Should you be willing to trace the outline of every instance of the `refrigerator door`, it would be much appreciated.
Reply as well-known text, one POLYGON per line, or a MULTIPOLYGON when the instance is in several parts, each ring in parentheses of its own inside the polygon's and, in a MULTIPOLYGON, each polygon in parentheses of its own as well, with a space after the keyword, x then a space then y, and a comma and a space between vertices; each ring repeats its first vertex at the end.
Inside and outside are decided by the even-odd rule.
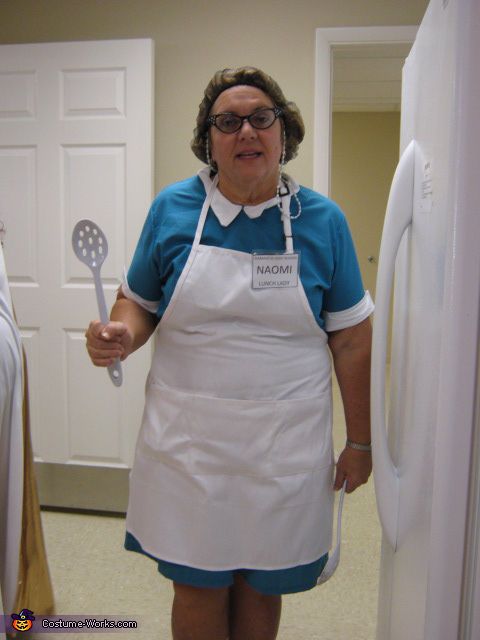
POLYGON ((455 95, 451 125, 453 136, 448 168, 450 172, 444 296, 435 453, 433 476, 431 531, 429 550, 429 579, 426 608, 425 640, 434 640, 456 638, 460 640, 479 640, 480 630, 478 613, 480 545, 480 485, 479 448, 480 372, 479 358, 480 332, 480 159, 480 77, 479 73, 480 51, 480 2, 476 0, 456 0, 452 27, 455 31, 455 59, 454 79, 455 95))
MULTIPOLYGON (((454 640, 459 623, 460 595, 452 600, 446 596, 450 579, 444 568, 456 556, 454 578, 461 581, 470 459, 464 448, 471 437, 473 421, 451 422, 458 402, 450 391, 458 386, 461 362, 451 334, 455 332, 472 342, 478 335, 478 302, 479 277, 477 248, 473 257, 457 249, 459 221, 463 219, 465 194, 480 183, 477 157, 465 158, 465 144, 461 143, 464 134, 478 140, 478 124, 472 119, 466 122, 469 88, 461 84, 466 60, 480 60, 480 55, 472 50, 478 13, 478 0, 431 0, 404 68, 402 95, 401 152, 405 152, 414 141, 413 198, 405 194, 405 211, 397 214, 411 220, 400 244, 396 260, 388 435, 384 434, 384 399, 375 396, 381 386, 377 353, 387 351, 383 345, 385 318, 378 315, 388 312, 389 300, 380 300, 378 287, 374 328, 372 417, 375 479, 380 516, 384 529, 379 595, 378 640, 454 640), (466 277, 465 269, 460 266, 469 260, 468 295, 475 299, 468 319, 462 312, 472 301, 457 297, 466 285, 452 282, 458 269, 466 277), (471 188, 464 178, 476 172, 471 188), (455 466, 449 460, 449 452, 458 454, 455 466), (462 177, 463 192, 459 194, 458 177, 462 177), (439 624, 439 619, 450 620, 449 624, 439 624), (457 466, 463 454, 463 466, 457 466)), ((480 238, 478 200, 476 216, 469 215, 470 232, 465 232, 465 239, 480 238)), ((473 387, 462 381, 466 406, 473 408, 473 387)), ((381 251, 378 281, 388 297, 390 288, 381 284, 383 266, 381 251)), ((388 226, 383 233, 387 240, 392 235, 388 226)), ((456 584, 457 594, 462 592, 462 582, 456 584)), ((470 345, 474 362, 477 347, 470 345)), ((383 262, 392 263, 395 257, 389 256, 383 262)))

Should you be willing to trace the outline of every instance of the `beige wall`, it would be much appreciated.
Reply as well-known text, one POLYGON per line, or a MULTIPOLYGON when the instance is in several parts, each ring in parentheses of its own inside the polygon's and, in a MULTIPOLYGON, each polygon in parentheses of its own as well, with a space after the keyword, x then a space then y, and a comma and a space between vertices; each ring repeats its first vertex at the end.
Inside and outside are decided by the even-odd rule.
POLYGON ((307 132, 298 157, 287 169, 306 186, 312 186, 315 28, 338 26, 400 25, 419 24, 427 6, 427 0, 280 0, 0 0, 0 44, 14 43, 146 37, 154 39, 156 52, 155 163, 155 186, 157 190, 165 184, 191 174, 200 166, 189 148, 197 108, 204 88, 214 71, 219 68, 249 64, 263 68, 279 81, 286 95, 297 102, 304 116, 307 132))
POLYGON ((343 209, 348 219, 356 247, 365 287, 374 295, 377 263, 370 263, 367 257, 372 256, 378 261, 380 241, 390 184, 398 161, 399 151, 399 132, 400 120, 399 113, 360 113, 335 113, 333 117, 332 140, 332 197, 343 209))

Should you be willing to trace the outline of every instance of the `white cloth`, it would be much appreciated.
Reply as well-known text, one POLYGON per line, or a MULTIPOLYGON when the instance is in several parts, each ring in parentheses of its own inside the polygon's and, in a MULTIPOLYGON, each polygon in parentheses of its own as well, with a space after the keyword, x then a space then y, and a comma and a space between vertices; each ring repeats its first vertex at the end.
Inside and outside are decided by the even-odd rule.
POLYGON ((19 559, 22 519, 23 491, 23 391, 22 355, 20 336, 13 315, 4 259, 3 250, 0 244, 0 511, 2 515, 0 519, 0 583, 3 608, 6 614, 12 614, 18 582, 19 559))
POLYGON ((251 288, 252 268, 250 254, 200 244, 202 229, 217 186, 215 181, 204 203, 191 253, 157 330, 155 354, 148 379, 145 410, 131 477, 127 527, 148 554, 171 562, 209 570, 240 568, 279 569, 313 562, 330 549, 333 513, 333 455, 331 429, 331 368, 326 335, 313 317, 303 287, 255 290, 251 288))

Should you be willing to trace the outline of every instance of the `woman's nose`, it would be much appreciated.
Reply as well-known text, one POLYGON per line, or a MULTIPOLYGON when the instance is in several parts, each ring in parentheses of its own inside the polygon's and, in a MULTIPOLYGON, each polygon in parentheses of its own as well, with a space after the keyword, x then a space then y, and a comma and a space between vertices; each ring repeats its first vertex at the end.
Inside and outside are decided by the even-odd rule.
POLYGON ((241 138, 245 138, 246 137, 250 138, 254 138, 257 136, 256 129, 251 125, 249 121, 245 118, 242 123, 242 125, 239 131, 239 134, 241 138))

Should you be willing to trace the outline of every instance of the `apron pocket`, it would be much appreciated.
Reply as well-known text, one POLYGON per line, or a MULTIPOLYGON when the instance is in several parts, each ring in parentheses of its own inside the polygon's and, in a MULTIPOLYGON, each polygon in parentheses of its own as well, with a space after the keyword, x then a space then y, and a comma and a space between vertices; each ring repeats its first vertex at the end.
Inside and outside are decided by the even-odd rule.
POLYGON ((172 463, 176 460, 181 461, 185 466, 190 455, 191 441, 188 431, 188 414, 184 410, 179 394, 170 392, 149 380, 146 389, 145 405, 137 449, 147 457, 161 460, 172 463))
POLYGON ((331 423, 331 394, 327 392, 316 398, 308 398, 277 402, 277 428, 272 449, 272 458, 281 475, 298 473, 328 466, 333 464, 333 445, 331 423))
POLYGON ((330 423, 330 397, 328 393, 313 399, 309 398, 297 400, 243 400, 194 395, 168 388, 152 380, 147 389, 146 405, 139 446, 143 454, 182 468, 192 474, 214 474, 271 477, 300 473, 332 464, 333 460, 330 423))

